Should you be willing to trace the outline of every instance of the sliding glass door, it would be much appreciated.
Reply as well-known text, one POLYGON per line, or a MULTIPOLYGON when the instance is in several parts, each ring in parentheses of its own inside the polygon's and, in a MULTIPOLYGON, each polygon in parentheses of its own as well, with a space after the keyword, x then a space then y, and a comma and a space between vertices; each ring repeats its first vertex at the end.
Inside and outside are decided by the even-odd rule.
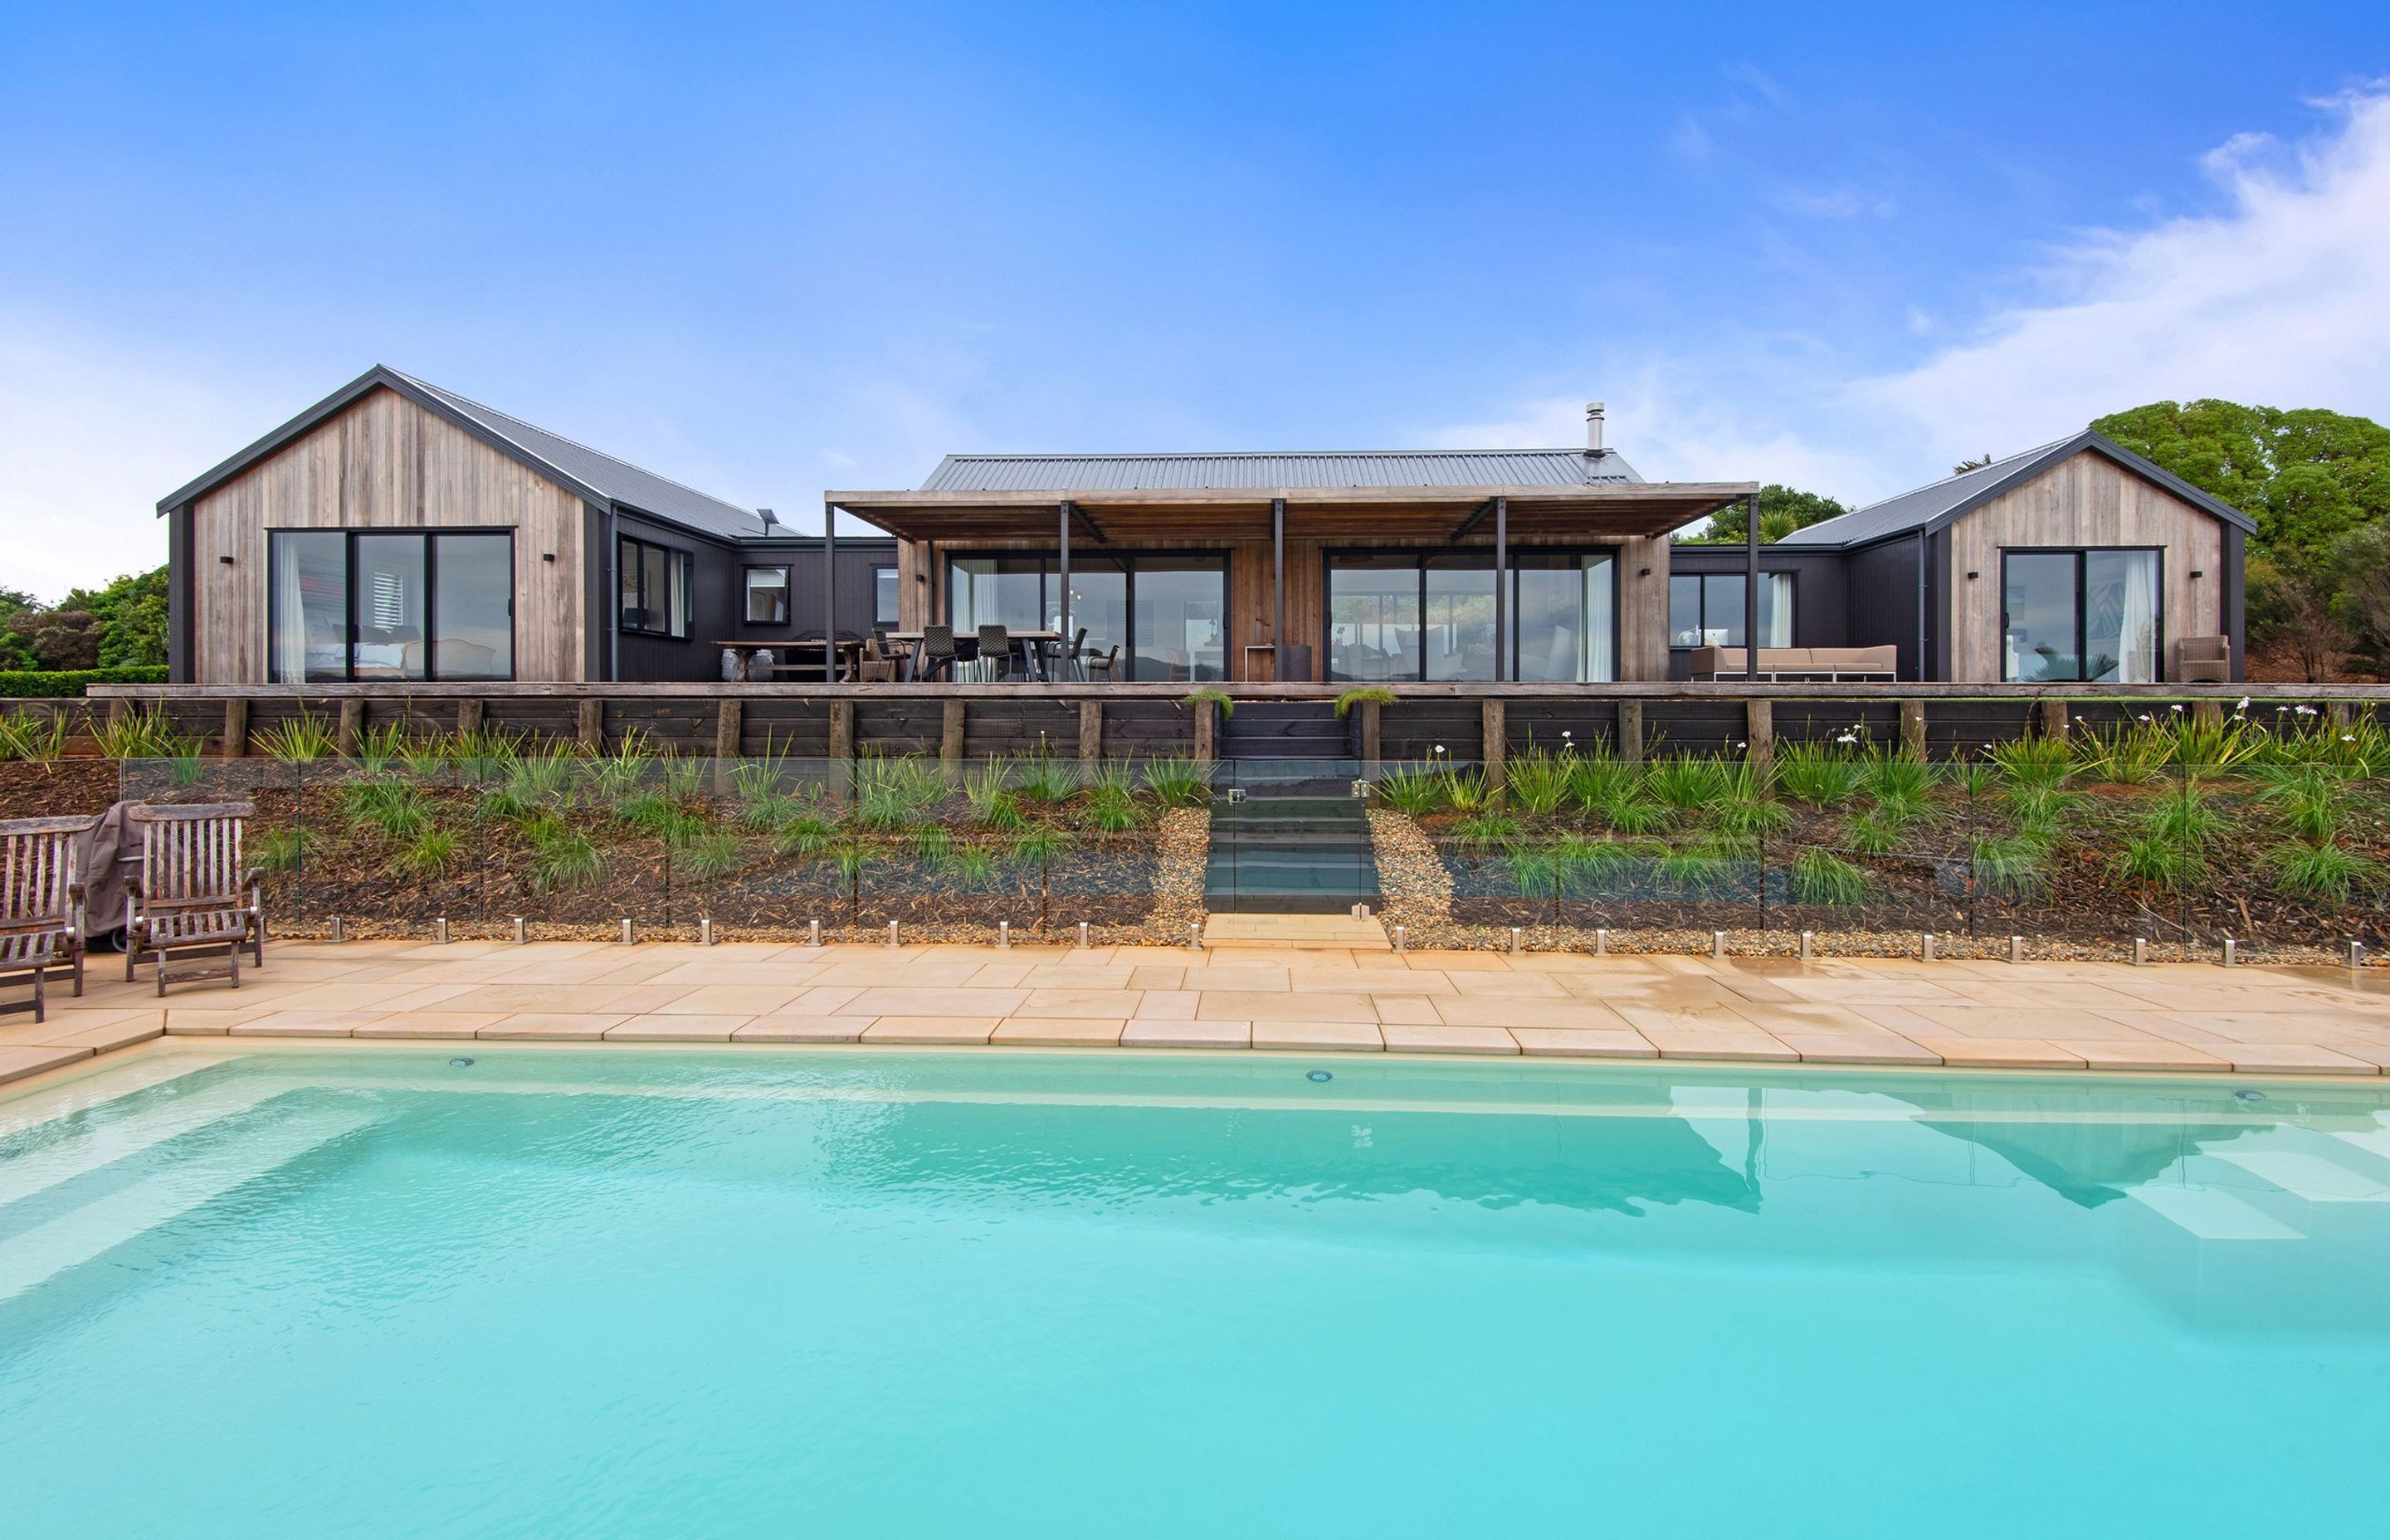
POLYGON ((514 673, 512 534, 507 532, 269 531, 268 651, 271 679, 289 683, 353 680, 510 679, 514 673))
POLYGON ((2163 621, 2160 595, 2160 553, 2153 549, 2104 549, 2003 552, 2002 678, 2013 682, 2074 682, 2154 683, 2158 678, 2163 621))
MULTIPOLYGON (((1491 553, 1368 553, 1330 554, 1326 580, 1329 678, 1343 681, 1425 680, 1489 682, 1497 676, 1496 579, 1491 553)), ((1607 681, 1614 678, 1615 565, 1611 553, 1520 553, 1511 559, 1509 678, 1542 682, 1607 681)))
MULTIPOLYGON (((1227 678, 1227 558, 1214 554, 1081 554, 1074 543, 1071 573, 1071 623, 1073 631, 1086 630, 1085 648, 1103 661, 1118 648, 1119 663, 1111 677, 1211 682, 1227 678)), ((947 566, 946 614, 958 635, 970 635, 983 624, 1001 624, 1010 632, 1055 630, 1061 624, 1060 561, 1056 553, 951 557, 947 566)))

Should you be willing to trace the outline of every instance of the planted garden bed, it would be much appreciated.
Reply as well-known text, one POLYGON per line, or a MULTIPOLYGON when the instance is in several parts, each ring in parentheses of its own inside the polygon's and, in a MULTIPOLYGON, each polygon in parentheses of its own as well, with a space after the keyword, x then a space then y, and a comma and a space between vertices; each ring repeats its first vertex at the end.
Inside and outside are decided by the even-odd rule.
POLYGON ((1553 945, 1590 944, 1596 927, 1678 944, 1719 931, 1791 943, 1803 930, 1908 950, 1920 930, 2003 950, 2011 934, 2111 952, 2138 937, 2196 948, 2224 937, 2325 954, 2353 940, 2390 944, 2384 876, 2390 866, 2390 750, 2378 725, 2293 716, 2279 727, 2235 717, 2211 727, 2175 717, 1988 747, 1977 757, 1934 766, 1897 756, 1854 730, 1829 743, 1787 746, 1766 770, 1741 760, 1683 754, 1633 765, 1600 753, 1528 754, 1510 761, 1499 798, 1478 770, 1433 765, 1387 776, 1378 785, 1372 833, 1389 914, 1416 944, 1506 944, 1512 926, 1553 945))

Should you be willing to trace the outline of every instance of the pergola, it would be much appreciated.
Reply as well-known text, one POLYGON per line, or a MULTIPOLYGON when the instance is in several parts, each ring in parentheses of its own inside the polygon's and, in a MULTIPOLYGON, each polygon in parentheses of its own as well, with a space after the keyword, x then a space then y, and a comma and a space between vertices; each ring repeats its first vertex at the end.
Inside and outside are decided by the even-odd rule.
POLYGON ((1481 530, 1490 530, 1495 567, 1496 675, 1501 678, 1509 654, 1510 600, 1506 580, 1512 539, 1657 538, 1741 501, 1749 510, 1746 636, 1758 636, 1757 483, 1619 481, 1585 484, 1461 487, 834 492, 825 494, 825 635, 834 635, 834 522, 842 511, 906 541, 934 542, 1054 538, 1059 554, 1061 632, 1071 634, 1070 567, 1074 537, 1094 548, 1123 548, 1145 541, 1269 540, 1275 588, 1273 638, 1285 640, 1287 539, 1358 539, 1457 546, 1481 530))

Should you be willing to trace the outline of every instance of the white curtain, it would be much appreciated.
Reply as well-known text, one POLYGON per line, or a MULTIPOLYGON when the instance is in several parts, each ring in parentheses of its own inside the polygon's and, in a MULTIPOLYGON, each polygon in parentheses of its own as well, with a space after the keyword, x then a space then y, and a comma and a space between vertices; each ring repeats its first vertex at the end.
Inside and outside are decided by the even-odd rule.
POLYGON ((297 684, 307 680, 307 618, 300 569, 301 540, 283 538, 272 540, 272 566, 274 633, 270 639, 272 679, 297 684))
POLYGON ((2133 553, 2125 559, 2117 655, 2119 661, 2119 683, 2154 683, 2157 679, 2157 557, 2155 553, 2133 553))
POLYGON ((1775 648, 1789 648, 1792 645, 1792 575, 1788 572, 1762 573, 1763 635, 1759 646, 1775 648))
POLYGON ((1585 652, 1581 679, 1590 682, 1608 682, 1615 679, 1613 648, 1616 565, 1612 556, 1588 556, 1583 559, 1582 589, 1583 602, 1580 629, 1585 652))

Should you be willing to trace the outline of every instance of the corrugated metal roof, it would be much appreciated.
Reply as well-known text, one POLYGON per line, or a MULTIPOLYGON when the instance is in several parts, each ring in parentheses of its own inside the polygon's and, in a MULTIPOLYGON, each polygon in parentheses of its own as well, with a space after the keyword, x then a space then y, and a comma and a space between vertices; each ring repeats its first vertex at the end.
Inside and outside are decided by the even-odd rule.
POLYGON ((1776 545, 1857 545, 1916 530, 1961 507, 1985 489, 1997 484, 2020 468, 2033 467, 2073 441, 2062 441, 2012 456, 1793 532, 1776 545))
POLYGON ((571 479, 618 502, 692 528, 727 537, 754 537, 766 532, 758 513, 713 497, 422 380, 389 371, 489 431, 519 446, 530 458, 548 464, 571 479))
POLYGON ((925 492, 1112 491, 1330 489, 1615 484, 1642 480, 1614 450, 1595 456, 1584 450, 1543 450, 1237 453, 1139 455, 949 455, 919 489, 925 492))
POLYGON ((1970 510, 2082 451, 2094 452, 2247 533, 2256 526, 2246 515, 2102 436, 2090 430, 2015 455, 1794 532, 1775 545, 1856 547, 1922 529, 1934 533, 1970 510))

